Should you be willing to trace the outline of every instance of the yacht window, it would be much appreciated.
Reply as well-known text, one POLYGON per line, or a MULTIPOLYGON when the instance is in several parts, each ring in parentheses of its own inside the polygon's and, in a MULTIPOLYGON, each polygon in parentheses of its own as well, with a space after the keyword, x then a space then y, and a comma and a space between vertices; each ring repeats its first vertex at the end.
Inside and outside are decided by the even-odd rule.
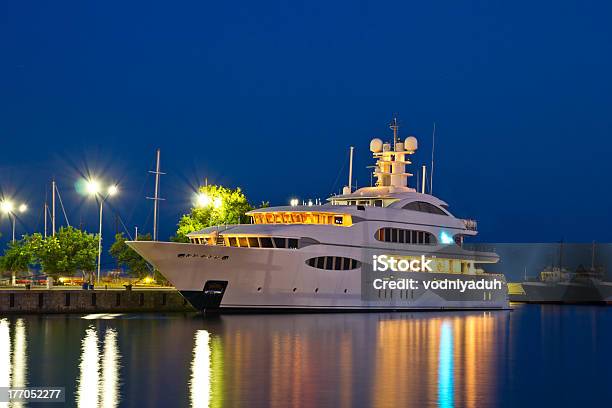
POLYGON ((260 239, 260 243, 261 247, 266 248, 273 248, 272 239, 269 237, 261 237, 260 239))
POLYGON ((248 241, 249 247, 255 247, 253 248, 259 247, 259 245, 257 237, 248 237, 248 241))
POLYGON ((238 237, 238 242, 240 247, 248 247, 248 241, 246 237, 238 237))
POLYGON ((417 201, 413 201, 403 206, 403 209, 422 212, 440 215, 447 215, 443 210, 436 206, 432 204, 427 202, 417 201))
POLYGON ((298 239, 293 238, 289 238, 288 241, 288 248, 293 249, 297 249, 298 247, 298 239))
POLYGON ((433 245, 437 242, 434 235, 425 231, 410 230, 386 227, 377 230, 374 236, 376 240, 383 242, 414 244, 425 245, 429 244, 433 245))
POLYGON ((374 206, 378 207, 382 207, 383 205, 383 200, 375 200, 374 202, 374 206))
POLYGON ((305 261, 306 264, 310 266, 318 269, 333 270, 348 270, 355 269, 360 267, 360 262, 352 258, 340 257, 323 256, 319 257, 311 258, 305 261))
POLYGON ((331 269, 331 266, 333 261, 331 256, 327 256, 323 259, 325 259, 325 267, 322 269, 331 269))
POLYGON ((320 257, 316 258, 313 259, 316 259, 316 268, 321 269, 325 269, 325 257, 320 257))
POLYGON ((286 245, 285 238, 280 238, 274 237, 273 240, 274 240, 274 244, 276 248, 286 248, 286 245))
POLYGON ((338 225, 342 225, 343 223, 343 217, 341 216, 334 216, 334 224, 338 225))
POLYGON ((229 245, 229 246, 236 247, 238 246, 237 238, 235 237, 228 237, 229 245))

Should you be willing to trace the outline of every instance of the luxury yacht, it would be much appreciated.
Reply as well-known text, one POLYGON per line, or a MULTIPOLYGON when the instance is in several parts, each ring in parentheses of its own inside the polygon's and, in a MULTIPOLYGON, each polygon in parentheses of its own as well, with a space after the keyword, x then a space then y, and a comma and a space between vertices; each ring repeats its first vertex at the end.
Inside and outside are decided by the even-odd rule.
POLYGON ((451 213, 448 204, 425 191, 425 173, 421 192, 408 186, 410 157, 417 149, 417 139, 412 136, 399 140, 396 120, 389 125, 393 132, 392 143, 373 138, 369 146, 376 162, 374 168, 375 185, 354 190, 352 186, 352 149, 348 184, 341 194, 328 198, 326 203, 292 201, 291 205, 256 209, 247 213, 252 222, 248 224, 214 226, 188 234, 190 243, 135 241, 128 244, 161 272, 195 308, 202 310, 247 310, 251 311, 292 310, 313 311, 374 310, 507 309, 508 305, 507 285, 503 275, 488 274, 479 266, 499 261, 496 253, 469 250, 463 247, 464 239, 477 235, 477 223, 473 220, 457 218, 451 213), (410 269, 389 269, 377 267, 376 259, 395 259, 396 265, 410 265, 410 269))

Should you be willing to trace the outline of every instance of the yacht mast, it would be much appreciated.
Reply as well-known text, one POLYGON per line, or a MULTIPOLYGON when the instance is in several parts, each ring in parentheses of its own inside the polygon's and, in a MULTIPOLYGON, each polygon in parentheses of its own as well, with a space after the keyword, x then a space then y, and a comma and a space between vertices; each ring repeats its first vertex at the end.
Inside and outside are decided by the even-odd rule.
POLYGON ((430 182, 430 194, 433 195, 433 184, 434 164, 434 160, 435 142, 435 138, 436 126, 435 121, 433 124, 432 141, 431 161, 430 182))
POLYGON ((389 126, 393 130, 394 138, 394 150, 396 149, 396 145, 398 140, 398 136, 397 135, 399 126, 397 122, 397 117, 394 117, 391 122, 389 126))
POLYGON ((349 194, 352 190, 352 180, 353 160, 353 156, 354 148, 352 145, 350 148, 349 173, 349 181, 348 179, 349 194))

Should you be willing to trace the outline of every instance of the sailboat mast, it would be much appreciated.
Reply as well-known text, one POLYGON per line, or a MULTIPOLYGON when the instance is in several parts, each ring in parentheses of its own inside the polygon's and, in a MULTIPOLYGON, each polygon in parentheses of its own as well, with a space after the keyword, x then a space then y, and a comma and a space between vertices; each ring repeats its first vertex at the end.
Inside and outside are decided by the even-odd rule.
POLYGON ((157 149, 156 164, 155 181, 154 204, 154 215, 153 240, 157 242, 158 234, 157 236, 158 218, 158 210, 159 192, 160 158, 160 149, 157 149))
POLYGON ((45 189, 45 193, 44 212, 44 238, 47 238, 47 222, 48 202, 48 189, 46 185, 45 189))
POLYGON ((52 236, 55 236, 56 228, 56 206, 55 202, 56 184, 55 179, 53 179, 52 182, 52 212, 51 216, 52 228, 52 236))
POLYGON ((158 148, 156 152, 156 171, 149 171, 149 173, 155 174, 155 184, 154 197, 147 197, 147 199, 154 200, 154 209, 153 232, 153 240, 156 241, 158 240, 158 225, 159 205, 159 201, 164 199, 159 197, 160 187, 159 189, 160 175, 166 174, 161 172, 160 171, 160 149, 158 148))

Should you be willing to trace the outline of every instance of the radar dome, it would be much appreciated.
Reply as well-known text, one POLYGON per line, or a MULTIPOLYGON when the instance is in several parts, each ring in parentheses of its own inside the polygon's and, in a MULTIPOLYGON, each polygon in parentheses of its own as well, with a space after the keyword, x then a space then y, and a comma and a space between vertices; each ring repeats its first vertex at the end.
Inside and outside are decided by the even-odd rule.
POLYGON ((418 142, 415 136, 410 136, 405 139, 404 146, 405 150, 410 151, 416 151, 418 148, 418 142))
POLYGON ((371 152, 376 153, 377 153, 381 152, 383 148, 383 144, 382 140, 378 138, 375 138, 371 140, 370 147, 371 152))

